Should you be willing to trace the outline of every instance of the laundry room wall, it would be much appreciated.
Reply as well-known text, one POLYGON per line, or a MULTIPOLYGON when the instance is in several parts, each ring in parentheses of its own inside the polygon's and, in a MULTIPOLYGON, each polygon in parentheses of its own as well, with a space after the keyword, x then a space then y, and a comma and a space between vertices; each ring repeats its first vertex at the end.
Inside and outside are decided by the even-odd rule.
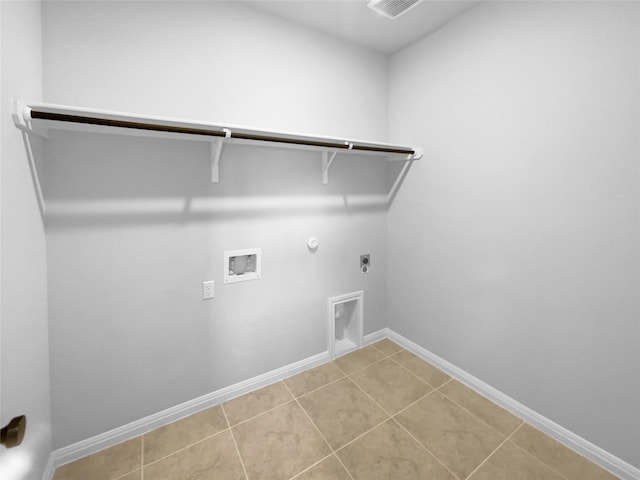
POLYGON ((388 224, 389 272, 388 307, 390 328, 564 427, 640 468, 640 269, 640 174, 640 4, 633 2, 487 2, 466 13, 426 39, 393 56, 390 65, 390 140, 423 143, 426 159, 414 164, 390 210, 388 224))
MULTIPOLYGON (((219 184, 210 182, 210 145, 206 142, 71 132, 50 132, 43 183, 47 202, 47 238, 54 445, 58 449, 216 390, 327 351, 327 298, 361 289, 365 291, 365 335, 386 326, 386 213, 390 184, 384 158, 339 155, 329 171, 329 185, 321 185, 321 153, 234 145, 223 146, 219 184), (223 252, 227 250, 262 247, 262 279, 223 285, 223 252), (371 253, 372 272, 363 276, 359 270, 359 254, 371 253), (202 281, 215 280, 215 299, 202 301, 202 281), (320 241, 317 253, 309 252, 306 240, 314 235, 320 241)), ((387 58, 233 2, 45 2, 43 9, 44 93, 45 102, 271 129, 385 141, 387 130, 387 58)))
MULTIPOLYGON (((0 426, 5 427, 14 416, 27 415, 27 426, 23 444, 10 450, 0 446, 0 476, 7 480, 27 480, 41 478, 52 448, 49 378, 49 358, 47 308, 47 275, 45 233, 43 221, 30 170, 29 151, 25 149, 25 137, 12 123, 12 99, 28 97, 38 102, 42 97, 41 7, 39 1, 0 2, 1 97, 0 128, 1 141, 0 168, 0 244, 1 248, 0 299, 0 426)), ((28 146, 42 158, 42 142, 33 138, 28 146)))

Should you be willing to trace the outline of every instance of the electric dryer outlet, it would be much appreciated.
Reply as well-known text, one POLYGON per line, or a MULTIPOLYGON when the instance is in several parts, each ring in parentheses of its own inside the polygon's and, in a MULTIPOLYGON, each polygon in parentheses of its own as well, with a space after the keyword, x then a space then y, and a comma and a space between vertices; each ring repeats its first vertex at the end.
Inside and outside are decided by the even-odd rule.
POLYGON ((364 254, 360 256, 360 267, 361 273, 365 274, 369 272, 370 266, 370 254, 364 254))

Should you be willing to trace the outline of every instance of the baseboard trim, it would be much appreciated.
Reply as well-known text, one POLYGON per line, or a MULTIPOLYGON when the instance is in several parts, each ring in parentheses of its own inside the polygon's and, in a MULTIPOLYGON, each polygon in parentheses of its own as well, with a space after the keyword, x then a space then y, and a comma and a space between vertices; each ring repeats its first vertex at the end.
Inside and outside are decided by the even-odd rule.
POLYGON ((389 328, 384 328, 375 332, 368 334, 363 337, 363 346, 366 346, 386 338, 389 338, 390 332, 389 328))
POLYGON ((329 352, 323 352, 318 354, 213 392, 135 421, 128 424, 87 439, 53 451, 50 456, 42 480, 52 480, 56 468, 122 442, 128 440, 177 420, 222 403, 314 367, 321 365, 329 361, 329 352))
POLYGON ((389 338, 424 360, 439 368, 485 397, 509 411, 568 447, 624 480, 640 480, 640 470, 632 465, 604 450, 529 408, 470 374, 390 329, 386 329, 389 338))
MULTIPOLYGON (((56 468, 63 465, 135 437, 184 417, 188 416, 254 390, 258 389, 329 361, 329 352, 324 352, 294 363, 213 392, 96 436, 53 451, 46 466, 43 480, 52 480, 56 468)), ((426 349, 388 328, 384 328, 364 336, 363 345, 369 345, 385 338, 389 338, 424 360, 431 363, 474 390, 580 454, 624 480, 640 480, 640 470, 536 412, 426 349)))
POLYGON ((43 475, 43 480, 52 480, 54 475, 56 466, 55 466, 53 453, 49 456, 43 475))

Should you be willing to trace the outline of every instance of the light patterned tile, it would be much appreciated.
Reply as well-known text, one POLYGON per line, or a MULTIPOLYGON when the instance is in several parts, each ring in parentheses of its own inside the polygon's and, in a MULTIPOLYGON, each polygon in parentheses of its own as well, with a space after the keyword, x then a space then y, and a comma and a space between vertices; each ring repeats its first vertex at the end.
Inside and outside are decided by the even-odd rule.
POLYGON ((355 480, 417 480, 421 479, 438 480, 456 480, 454 476, 404 430, 391 419, 337 452, 345 465, 355 480))
POLYGON ((144 480, 246 480, 230 431, 224 431, 216 435, 144 467, 144 480))
POLYGON ((383 354, 373 346, 368 346, 338 358, 334 360, 335 365, 346 374, 350 374, 368 366, 377 361, 382 359, 386 356, 383 354))
POLYGON ((455 402, 462 406, 489 425, 504 435, 507 436, 514 432, 523 421, 513 415, 509 412, 457 381, 453 380, 440 388, 438 391, 447 396, 455 402))
POLYGON ((334 455, 332 455, 301 475, 296 477, 295 480, 351 480, 351 478, 347 472, 334 455))
POLYGON ((537 459, 516 446, 510 442, 506 442, 475 473, 469 477, 469 480, 563 480, 563 478, 537 459))
POLYGON ((394 418, 406 428, 459 478, 465 478, 503 441, 504 437, 459 406, 437 392, 434 392, 399 414, 394 418))
POLYGON ((350 378, 365 391, 388 412, 393 415, 434 389, 413 375, 390 359, 385 359, 353 374, 350 378))
POLYGON ((119 477, 115 480, 142 480, 142 470, 138 470, 138 471, 133 472, 121 477, 119 477))
POLYGON ((390 340, 386 338, 372 344, 373 346, 386 355, 392 355, 404 350, 401 346, 390 340))
POLYGON ((251 480, 286 480, 299 473, 331 453, 330 449, 300 407, 296 402, 290 402, 232 428, 244 465, 251 480))
POLYGON ((387 418, 389 416, 371 400, 349 379, 345 378, 299 398, 299 401, 320 431, 334 449, 337 449, 387 418))
POLYGON ((613 480, 617 478, 597 465, 540 431, 525 423, 512 438, 513 442, 524 449, 543 462, 570 480, 581 480, 585 479, 594 480, 613 480))
POLYGON ((124 475, 135 471, 139 469, 141 464, 141 449, 142 442, 141 437, 137 437, 73 462, 57 468, 54 475, 54 480, 114 480, 124 475))
POLYGON ((224 403, 223 406, 231 425, 233 425, 253 417, 273 408, 283 404, 293 399, 291 394, 285 385, 281 381, 242 396, 224 403))
POLYGON ((229 427, 220 406, 215 406, 152 431, 144 435, 144 464, 150 463, 217 433, 229 427))
POLYGON ((332 363, 327 363, 284 380, 287 385, 295 396, 300 396, 334 381, 345 375, 332 363))
POLYGON ((451 377, 437 368, 413 354, 407 351, 403 351, 392 356, 392 359, 434 387, 437 388, 447 382, 451 377))

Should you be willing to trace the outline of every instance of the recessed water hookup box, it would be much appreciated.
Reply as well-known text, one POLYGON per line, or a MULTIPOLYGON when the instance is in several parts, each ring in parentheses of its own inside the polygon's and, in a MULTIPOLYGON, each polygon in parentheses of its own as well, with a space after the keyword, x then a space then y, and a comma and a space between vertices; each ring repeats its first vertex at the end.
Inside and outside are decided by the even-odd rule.
POLYGON ((260 248, 248 249, 228 251, 224 251, 224 283, 231 283, 259 279, 261 276, 261 261, 262 257, 260 248))

